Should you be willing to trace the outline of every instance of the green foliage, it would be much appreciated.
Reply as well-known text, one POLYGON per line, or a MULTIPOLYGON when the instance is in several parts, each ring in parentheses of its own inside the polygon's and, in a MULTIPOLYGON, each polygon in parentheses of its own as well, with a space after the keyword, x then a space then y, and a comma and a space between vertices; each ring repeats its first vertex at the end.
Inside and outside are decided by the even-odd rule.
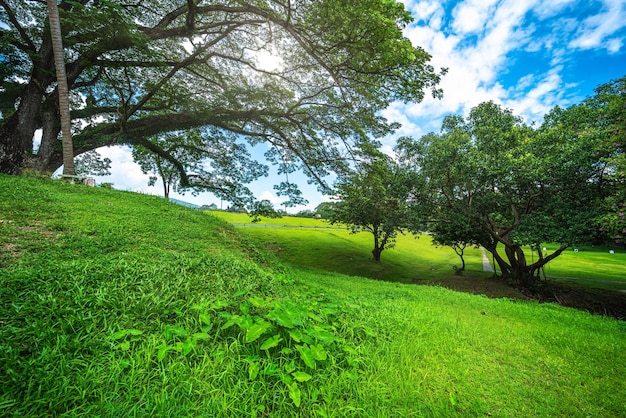
POLYGON ((358 163, 355 169, 342 175, 335 184, 335 190, 338 200, 333 206, 330 219, 332 223, 340 223, 348 225, 354 233, 368 230, 374 237, 374 247, 372 251, 374 261, 380 261, 381 254, 385 249, 393 247, 397 235, 409 230, 418 232, 421 223, 418 208, 421 203, 420 195, 425 192, 421 186, 421 178, 418 173, 397 164, 389 157, 370 146, 361 153, 362 161, 358 163))
POLYGON ((503 276, 512 279, 520 287, 535 287, 539 270, 569 246, 587 241, 591 236, 603 185, 598 182, 602 169, 598 167, 593 142, 572 140, 559 129, 547 129, 535 130, 527 126, 509 110, 488 101, 474 108, 466 119, 456 116, 447 117, 443 122, 441 135, 428 134, 415 143, 407 139, 398 144, 406 165, 414 165, 427 179, 432 208, 431 229, 437 242, 448 245, 481 245, 493 254, 503 276), (529 264, 523 246, 529 245, 539 248, 547 241, 561 244, 560 249, 544 258, 540 252, 538 261, 529 264), (498 245, 504 246, 504 255, 498 252, 498 245))
MULTIPOLYGON (((299 168, 325 191, 327 175, 346 167, 346 150, 366 137, 381 138, 398 128, 378 115, 391 101, 420 102, 427 91, 440 98, 440 75, 429 63, 431 56, 404 36, 402 30, 412 18, 401 2, 370 0, 348 4, 339 0, 305 1, 280 3, 251 0, 234 3, 229 0, 213 1, 209 4, 183 3, 144 0, 139 7, 130 7, 120 0, 63 3, 61 19, 74 97, 85 97, 85 103, 74 103, 73 117, 81 120, 73 140, 79 153, 114 144, 142 146, 177 168, 182 187, 192 187, 240 197, 245 190, 243 174, 255 171, 237 158, 262 142, 267 146, 267 160, 276 165, 280 174, 288 174, 299 168), (237 138, 237 152, 225 147, 223 156, 216 152, 225 141, 237 138), (200 144, 190 136, 197 128, 210 131, 200 144), (267 69, 263 56, 276 57, 279 64, 267 69), (191 168, 188 157, 203 168, 191 168), (176 153, 173 148, 183 148, 185 153, 176 153), (189 40, 189 48, 179 48, 189 40)), ((4 9, 16 19, 9 19, 3 33, 2 51, 20 57, 3 67, 22 88, 18 95, 13 88, 4 110, 21 103, 18 113, 33 109, 34 114, 49 110, 56 85, 49 62, 48 32, 44 29, 45 11, 41 3, 7 0, 4 9)), ((47 155, 35 155, 33 164, 54 170, 58 164, 58 152, 54 147, 58 129, 53 116, 43 120, 24 114, 15 114, 15 120, 28 120, 28 124, 10 125, 0 138, 0 146, 21 148, 15 161, 0 161, 0 168, 22 166, 29 145, 19 138, 30 138, 39 127, 43 130, 42 149, 51 150, 47 155)), ((287 179, 276 186, 278 194, 285 194, 293 205, 304 200, 296 185, 287 179)))
POLYGON ((626 388, 622 373, 614 366, 625 362, 626 339, 622 322, 548 304, 471 296, 437 287, 406 285, 287 267, 245 235, 213 217, 175 205, 155 197, 62 183, 0 175, 0 321, 0 415, 17 416, 69 415, 74 416, 456 416, 539 416, 580 415, 623 416, 626 388), (265 322, 271 325, 256 339, 246 342, 250 329, 265 322), (223 327, 234 317, 240 318, 228 328, 223 327))

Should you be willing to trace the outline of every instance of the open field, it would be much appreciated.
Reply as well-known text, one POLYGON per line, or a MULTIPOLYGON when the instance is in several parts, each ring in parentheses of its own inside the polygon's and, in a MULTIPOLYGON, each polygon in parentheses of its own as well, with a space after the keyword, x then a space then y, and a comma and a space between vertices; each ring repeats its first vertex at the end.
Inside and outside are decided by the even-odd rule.
MULTIPOLYGON (((309 229, 310 226, 328 226, 328 221, 290 217, 275 219, 264 219, 259 223, 267 226, 245 226, 246 232, 263 240, 276 250, 279 257, 285 261, 347 274, 365 276, 385 280, 406 282, 416 279, 436 280, 447 277, 454 273, 453 266, 460 266, 460 259, 450 247, 433 247, 429 235, 422 235, 416 239, 411 235, 400 236, 396 247, 383 252, 381 265, 371 262, 372 237, 369 233, 352 234, 346 230, 309 229), (288 227, 308 227, 297 229, 284 229, 288 227), (271 227, 280 224, 280 229, 271 227)), ((614 248, 614 254, 609 254, 609 248, 602 247, 580 246, 578 252, 568 249, 545 267, 545 274, 557 281, 572 282, 593 287, 626 291, 626 249, 614 248), (570 280, 564 277, 585 278, 596 280, 570 280)), ((479 249, 466 248, 466 274, 479 274, 482 270, 482 256, 479 249)), ((215 212, 211 214, 236 224, 249 224, 249 215, 215 212)), ((547 254, 556 250, 557 245, 545 244, 547 254)), ((529 261, 538 256, 528 249, 529 261)))
POLYGON ((256 239, 218 219, 154 197, 40 180, 0 176, 0 370, 0 416, 59 416, 370 417, 500 416, 505 417, 572 416, 616 417, 626 415, 626 359, 626 323, 551 304, 469 295, 438 287, 388 282, 286 265, 256 239))

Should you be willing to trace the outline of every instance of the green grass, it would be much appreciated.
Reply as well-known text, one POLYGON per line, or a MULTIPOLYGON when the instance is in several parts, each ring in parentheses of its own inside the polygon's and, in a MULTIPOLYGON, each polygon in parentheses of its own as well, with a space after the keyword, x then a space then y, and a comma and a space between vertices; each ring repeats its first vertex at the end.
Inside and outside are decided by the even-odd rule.
MULTIPOLYGON (((623 322, 553 305, 474 296, 440 288, 378 281, 284 265, 257 239, 211 216, 147 196, 38 180, 0 176, 0 387, 0 416, 134 416, 299 417, 478 416, 626 416, 626 375, 621 365, 626 363, 626 326, 623 322)), ((356 236, 344 235, 345 248, 356 236)))
MULTIPOLYGON (((416 239, 411 235, 399 236, 396 247, 383 252, 381 265, 371 262, 372 235, 368 233, 351 234, 346 230, 330 230, 323 228, 329 224, 323 220, 289 217, 275 219, 262 219, 260 223, 267 226, 249 226, 243 227, 248 235, 257 237, 267 243, 268 248, 273 249, 283 261, 345 274, 362 276, 391 281, 410 282, 413 278, 434 281, 449 278, 454 274, 453 267, 460 267, 460 258, 448 247, 433 247, 429 235, 422 235, 416 239), (321 229, 310 229, 312 225, 321 229)), ((611 255, 607 247, 580 246, 577 253, 571 247, 545 267, 545 274, 557 281, 576 283, 593 287, 618 290, 626 289, 626 250, 616 247, 611 255), (604 283, 592 280, 571 280, 566 277, 612 281, 617 283, 604 283)), ((465 252, 466 266, 466 276, 480 277, 482 269, 482 255, 479 249, 467 248, 465 252)), ((216 216, 235 224, 244 224, 249 221, 249 215, 214 212, 216 216)), ((555 251, 559 246, 547 243, 545 256, 555 251)), ((527 255, 530 263, 538 256, 527 248, 527 255)))
MULTIPOLYGON (((460 259, 450 247, 436 247, 431 244, 431 237, 425 233, 417 237, 410 234, 398 236, 396 246, 382 252, 382 263, 376 263, 371 260, 371 251, 373 247, 373 239, 371 233, 365 232, 354 234, 345 228, 327 229, 328 222, 324 220, 290 217, 276 219, 261 219, 259 227, 252 224, 241 228, 248 235, 259 239, 283 261, 296 265, 336 272, 349 275, 360 276, 389 281, 409 283, 413 280, 436 280, 454 275, 454 267, 461 267, 460 259)), ((482 255, 479 249, 467 248, 465 253, 466 269, 479 274, 482 270, 482 255)), ((244 224, 249 217, 244 214, 234 214, 222 212, 209 212, 234 224, 244 224)))

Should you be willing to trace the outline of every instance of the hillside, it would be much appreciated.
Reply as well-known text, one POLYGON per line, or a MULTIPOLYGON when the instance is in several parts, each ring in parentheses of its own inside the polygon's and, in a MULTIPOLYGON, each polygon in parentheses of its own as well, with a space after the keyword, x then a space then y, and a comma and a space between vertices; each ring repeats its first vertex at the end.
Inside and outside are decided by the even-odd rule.
POLYGON ((626 364, 626 323, 554 305, 470 295, 436 287, 384 282, 281 264, 265 246, 217 218, 150 196, 34 179, 0 176, 0 370, 0 416, 205 416, 232 417, 335 416, 626 416, 626 370, 615 366, 626 364))

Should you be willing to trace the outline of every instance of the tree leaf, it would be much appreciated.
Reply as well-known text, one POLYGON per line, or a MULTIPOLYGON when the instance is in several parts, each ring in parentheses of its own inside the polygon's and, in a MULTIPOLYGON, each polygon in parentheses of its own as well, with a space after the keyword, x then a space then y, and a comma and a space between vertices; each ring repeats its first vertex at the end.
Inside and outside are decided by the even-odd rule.
POLYGON ((272 327, 271 323, 261 319, 248 328, 246 334, 245 342, 248 343, 252 342, 256 340, 269 329, 272 327))
POLYGON ((282 341, 280 334, 277 334, 265 340, 261 346, 260 349, 265 350, 275 347, 282 341))

